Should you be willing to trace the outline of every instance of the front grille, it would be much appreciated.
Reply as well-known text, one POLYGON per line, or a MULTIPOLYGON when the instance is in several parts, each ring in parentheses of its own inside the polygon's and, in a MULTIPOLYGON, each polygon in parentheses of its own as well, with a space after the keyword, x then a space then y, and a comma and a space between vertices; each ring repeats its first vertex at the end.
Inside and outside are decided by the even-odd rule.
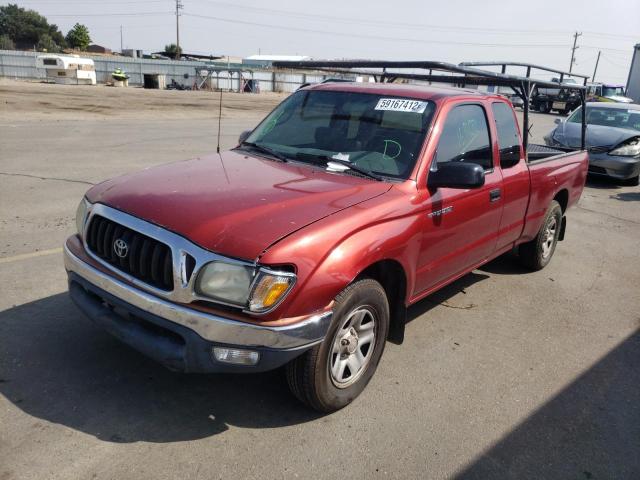
POLYGON ((165 244, 119 224, 99 215, 94 215, 87 230, 86 241, 90 250, 101 259, 116 268, 131 275, 140 280, 162 290, 169 291, 173 290, 173 274, 171 249, 165 244), (122 241, 115 245, 118 240, 122 241))

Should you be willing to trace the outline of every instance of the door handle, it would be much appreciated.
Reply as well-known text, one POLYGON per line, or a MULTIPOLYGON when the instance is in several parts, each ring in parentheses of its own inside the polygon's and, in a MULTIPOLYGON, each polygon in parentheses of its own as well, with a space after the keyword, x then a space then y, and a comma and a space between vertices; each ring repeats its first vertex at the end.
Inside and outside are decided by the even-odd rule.
POLYGON ((501 191, 498 187, 497 189, 494 189, 489 192, 490 200, 490 202, 494 202, 498 201, 501 197, 501 191))

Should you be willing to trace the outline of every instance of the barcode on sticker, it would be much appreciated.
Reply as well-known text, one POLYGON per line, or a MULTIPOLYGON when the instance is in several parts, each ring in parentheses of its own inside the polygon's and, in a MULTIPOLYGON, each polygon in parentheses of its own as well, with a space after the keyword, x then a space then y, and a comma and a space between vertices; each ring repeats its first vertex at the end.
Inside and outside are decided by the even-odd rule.
POLYGON ((376 105, 375 110, 394 111, 402 112, 423 113, 427 107, 427 102, 414 100, 390 98, 381 98, 376 105))

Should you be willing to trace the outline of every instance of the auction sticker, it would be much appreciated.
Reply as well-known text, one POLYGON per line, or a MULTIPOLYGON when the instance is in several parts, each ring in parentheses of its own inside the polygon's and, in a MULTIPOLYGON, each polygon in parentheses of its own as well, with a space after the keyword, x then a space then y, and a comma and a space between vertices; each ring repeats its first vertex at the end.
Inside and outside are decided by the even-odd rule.
POLYGON ((380 98, 374 110, 394 111, 416 113, 424 113, 428 102, 407 99, 387 98, 380 98))

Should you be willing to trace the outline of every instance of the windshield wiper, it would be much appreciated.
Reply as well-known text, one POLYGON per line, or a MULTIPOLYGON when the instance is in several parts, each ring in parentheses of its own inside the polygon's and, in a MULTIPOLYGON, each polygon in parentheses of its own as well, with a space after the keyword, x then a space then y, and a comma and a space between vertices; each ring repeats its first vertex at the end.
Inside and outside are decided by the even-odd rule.
MULTIPOLYGON (((376 180, 381 181, 384 179, 382 177, 371 172, 367 170, 361 168, 346 160, 338 159, 325 155, 319 155, 306 153, 302 152, 298 152, 295 156, 301 160, 318 160, 328 166, 329 162, 334 163, 347 167, 350 171, 351 170, 369 178, 375 179, 376 180)), ((313 163, 319 163, 318 161, 313 163)))
POLYGON ((241 143, 241 146, 248 146, 255 149, 274 157, 280 161, 285 163, 290 160, 284 155, 268 147, 261 144, 250 142, 245 141, 241 143))
POLYGON ((334 163, 345 166, 349 169, 362 175, 376 180, 381 182, 383 179, 382 177, 367 170, 359 167, 355 165, 348 161, 344 160, 335 159, 331 158, 328 163, 334 163))

